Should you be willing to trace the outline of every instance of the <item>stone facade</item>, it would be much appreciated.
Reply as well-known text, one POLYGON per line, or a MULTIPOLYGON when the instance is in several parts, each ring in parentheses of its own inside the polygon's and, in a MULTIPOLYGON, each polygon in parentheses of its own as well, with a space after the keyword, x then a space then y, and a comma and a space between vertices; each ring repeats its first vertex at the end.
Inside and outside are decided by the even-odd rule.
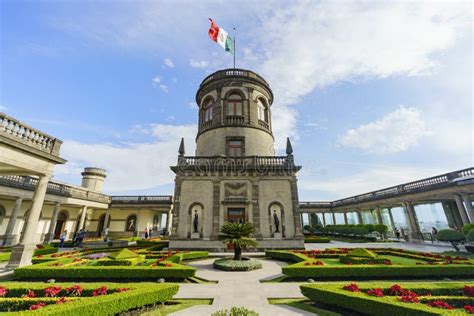
POLYGON ((199 129, 196 139, 196 156, 184 156, 184 142, 180 145, 178 164, 171 168, 176 174, 173 219, 170 248, 177 249, 207 249, 217 251, 225 250, 224 244, 217 240, 220 228, 226 222, 252 222, 256 227, 256 237, 259 242, 259 248, 303 248, 301 225, 297 211, 298 202, 296 178, 296 174, 300 167, 294 165, 292 153, 279 157, 275 156, 271 119, 272 91, 264 79, 251 71, 230 69, 216 72, 207 77, 199 87, 196 97, 196 101, 199 107, 199 129), (197 232, 193 223, 197 215, 198 221, 197 232), (278 229, 275 226, 275 215, 280 223, 278 229))

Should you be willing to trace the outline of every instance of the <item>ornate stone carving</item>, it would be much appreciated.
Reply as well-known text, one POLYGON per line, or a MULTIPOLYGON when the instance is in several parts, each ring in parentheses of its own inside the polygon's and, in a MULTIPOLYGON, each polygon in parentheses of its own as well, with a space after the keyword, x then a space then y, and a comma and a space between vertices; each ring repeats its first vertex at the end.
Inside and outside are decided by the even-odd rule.
POLYGON ((226 183, 224 184, 225 194, 225 198, 247 198, 247 183, 243 182, 238 182, 234 183, 226 183))

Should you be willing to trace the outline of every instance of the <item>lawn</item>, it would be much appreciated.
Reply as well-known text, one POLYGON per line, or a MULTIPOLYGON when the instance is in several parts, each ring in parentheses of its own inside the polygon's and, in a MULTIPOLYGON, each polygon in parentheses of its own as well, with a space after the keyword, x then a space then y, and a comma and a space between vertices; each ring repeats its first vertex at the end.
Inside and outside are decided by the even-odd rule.
POLYGON ((165 316, 180 310, 184 309, 189 308, 196 305, 211 305, 213 301, 212 299, 174 299, 166 303, 151 310, 145 311, 139 315, 146 316, 165 316))
POLYGON ((281 268, 283 273, 293 280, 304 280, 311 278, 316 280, 337 279, 343 280, 352 279, 392 279, 443 278, 447 277, 454 278, 467 278, 474 277, 474 260, 461 256, 443 255, 387 248, 373 248, 369 249, 361 248, 350 249, 342 248, 329 248, 331 249, 306 251, 297 250, 291 251, 267 251, 266 255, 273 259, 289 261, 293 263, 281 268))

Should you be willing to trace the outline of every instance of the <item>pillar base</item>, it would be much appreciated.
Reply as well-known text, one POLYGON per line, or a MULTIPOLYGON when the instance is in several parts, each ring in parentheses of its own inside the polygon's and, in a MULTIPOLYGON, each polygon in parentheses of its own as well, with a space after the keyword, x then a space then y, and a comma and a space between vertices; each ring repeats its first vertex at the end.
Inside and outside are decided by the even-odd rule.
POLYGON ((33 254, 36 248, 36 245, 32 244, 33 245, 27 245, 19 244, 17 245, 12 247, 12 250, 10 258, 8 263, 6 267, 6 269, 13 269, 24 266, 30 265, 32 264, 31 259, 32 261, 33 254))
POLYGON ((421 233, 411 233, 409 234, 408 235, 408 241, 411 243, 421 244, 425 242, 424 241, 422 238, 421 233))
POLYGON ((52 242, 54 238, 54 233, 47 233, 44 238, 43 244, 47 244, 52 242))
POLYGON ((15 238, 15 236, 13 235, 5 235, 3 238, 3 246, 12 246, 14 242, 15 238))

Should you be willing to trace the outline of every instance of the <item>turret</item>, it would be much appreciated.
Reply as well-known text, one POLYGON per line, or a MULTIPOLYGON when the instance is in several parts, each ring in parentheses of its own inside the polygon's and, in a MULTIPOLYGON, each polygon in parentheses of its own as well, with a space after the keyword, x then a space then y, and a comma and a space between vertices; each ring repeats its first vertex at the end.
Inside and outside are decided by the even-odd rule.
POLYGON ((273 94, 267 82, 260 76, 252 71, 237 69, 227 69, 215 72, 204 79, 199 88, 196 95, 196 101, 199 108, 199 128, 196 140, 196 156, 227 156, 231 157, 254 156, 274 156, 274 140, 272 132, 271 113, 271 107, 273 100, 273 94))
POLYGON ((99 191, 97 192, 102 192, 103 184, 106 177, 106 171, 103 169, 91 167, 86 167, 82 173, 80 174, 83 176, 81 186, 90 190, 99 191))

